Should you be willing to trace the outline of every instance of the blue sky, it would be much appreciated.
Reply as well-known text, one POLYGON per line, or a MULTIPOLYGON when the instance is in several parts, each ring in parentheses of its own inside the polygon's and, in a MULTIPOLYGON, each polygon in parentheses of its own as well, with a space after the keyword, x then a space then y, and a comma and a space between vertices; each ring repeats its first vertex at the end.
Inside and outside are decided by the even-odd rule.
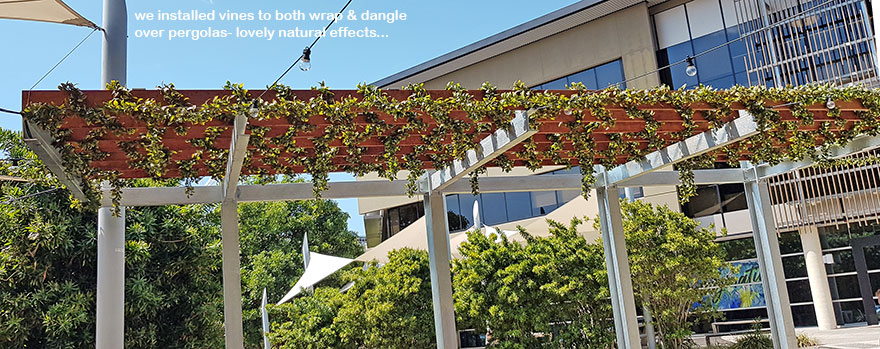
MULTIPOLYGON (((322 29, 326 21, 274 22, 275 12, 337 12, 346 0, 291 1, 171 0, 129 0, 128 86, 132 88, 153 88, 162 83, 173 83, 180 89, 220 89, 228 79, 252 89, 263 88, 275 80, 312 40, 307 38, 243 38, 167 39, 167 30, 164 38, 136 38, 134 34, 137 29, 226 29, 234 31, 236 27, 253 30, 265 27, 272 29, 322 29), (134 20, 134 13, 178 12, 178 10, 223 13, 268 11, 273 17, 271 21, 224 22, 219 20, 196 22, 151 22, 134 20)), ((313 68, 306 73, 294 68, 281 82, 295 88, 308 88, 324 80, 331 88, 350 89, 363 82, 370 83, 481 39, 576 2, 572 0, 514 1, 468 1, 354 0, 349 8, 359 15, 366 11, 385 13, 397 11, 408 14, 406 20, 389 24, 385 22, 341 21, 333 27, 370 28, 387 38, 323 38, 312 52, 313 68)), ((21 92, 28 89, 78 42, 90 32, 88 28, 54 24, 0 19, 0 83, 0 107, 17 110, 21 108, 21 92)), ((97 32, 35 89, 55 89, 60 82, 72 81, 83 89, 100 89, 101 33, 97 32)), ((67 4, 87 18, 100 25, 102 20, 102 0, 66 0, 67 4)), ((363 220, 358 214, 356 200, 340 200, 341 207, 351 215, 349 228, 363 235, 363 220)), ((0 128, 21 129, 20 117, 0 113, 0 128)), ((331 180, 352 180, 346 173, 331 176, 331 180)))

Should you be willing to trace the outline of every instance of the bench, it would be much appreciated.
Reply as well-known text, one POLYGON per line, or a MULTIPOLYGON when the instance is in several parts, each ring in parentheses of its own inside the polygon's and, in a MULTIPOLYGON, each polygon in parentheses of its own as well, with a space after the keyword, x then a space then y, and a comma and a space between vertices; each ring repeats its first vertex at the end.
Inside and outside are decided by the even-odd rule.
MULTIPOLYGON (((753 331, 753 329, 741 330, 721 333, 719 329, 720 326, 735 325, 741 325, 752 324, 756 322, 763 323, 769 323, 769 319, 760 319, 743 320, 721 321, 711 323, 712 331, 713 332, 705 335, 706 345, 711 345, 711 338, 729 335, 733 335, 749 333, 753 331)), ((770 329, 762 326, 761 331, 769 331, 770 329)))

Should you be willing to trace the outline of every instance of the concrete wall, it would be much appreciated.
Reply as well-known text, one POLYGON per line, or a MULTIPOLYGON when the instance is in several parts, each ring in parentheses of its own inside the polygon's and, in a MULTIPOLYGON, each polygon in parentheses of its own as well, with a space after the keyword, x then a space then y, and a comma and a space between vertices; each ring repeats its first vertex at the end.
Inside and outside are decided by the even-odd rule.
MULTIPOLYGON (((622 59, 625 76, 631 78, 657 69, 653 31, 647 6, 643 3, 617 12, 470 66, 426 82, 427 89, 444 89, 449 81, 454 81, 468 88, 477 89, 487 80, 502 89, 511 87, 518 79, 531 86, 540 84, 618 59, 622 59)), ((653 74, 628 83, 628 87, 645 88, 659 85, 658 74, 653 74)), ((401 86, 418 81, 401 81, 393 86, 401 86)))
MULTIPOLYGON (((453 81, 471 89, 477 89, 487 81, 503 89, 512 87, 516 81, 521 80, 531 87, 621 58, 625 77, 631 78, 656 70, 657 66, 653 31, 647 5, 642 3, 562 32, 459 70, 428 81, 399 81, 392 84, 391 88, 408 84, 424 82, 427 89, 445 89, 448 82, 453 81)), ((391 197, 381 198, 358 199, 360 214, 416 202, 422 198, 391 197)), ((667 205, 677 211, 679 207, 674 187, 662 188, 646 188, 645 193, 647 201, 667 205)), ((659 76, 655 73, 627 83, 628 88, 649 88, 659 84, 659 76)), ((532 173, 525 169, 515 169, 512 175, 524 175, 532 173)), ((489 176, 502 175, 501 170, 490 168, 489 176)), ((380 179, 375 175, 366 175, 359 180, 375 180, 380 179)), ((545 172, 558 169, 554 167, 541 170, 545 172)), ((398 178, 405 178, 407 173, 401 172, 398 178)))

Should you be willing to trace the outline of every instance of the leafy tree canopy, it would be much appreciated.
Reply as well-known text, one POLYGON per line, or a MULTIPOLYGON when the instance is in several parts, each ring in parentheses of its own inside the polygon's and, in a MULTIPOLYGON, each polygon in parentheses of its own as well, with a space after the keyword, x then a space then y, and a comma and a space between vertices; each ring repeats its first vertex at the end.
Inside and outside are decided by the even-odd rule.
MULTIPOLYGON (((96 214, 71 201, 66 190, 57 190, 59 183, 25 146, 20 133, 0 129, 0 154, 7 158, 26 159, 15 163, 0 161, 0 175, 26 179, 27 182, 0 180, 0 325, 0 347, 93 347, 95 331, 95 297, 97 257, 96 214)), ((126 215, 126 243, 125 346, 130 347, 184 347, 199 348, 223 346, 221 255, 222 243, 219 230, 219 207, 215 205, 128 208, 126 215)), ((267 287, 272 298, 280 298, 302 273, 301 245, 303 234, 308 233, 313 251, 349 257, 357 255, 360 249, 357 239, 346 227, 347 215, 332 201, 253 203, 240 205, 242 276, 247 347, 261 347, 259 307, 263 287, 267 287)), ((152 182, 152 186, 175 183, 152 182)))

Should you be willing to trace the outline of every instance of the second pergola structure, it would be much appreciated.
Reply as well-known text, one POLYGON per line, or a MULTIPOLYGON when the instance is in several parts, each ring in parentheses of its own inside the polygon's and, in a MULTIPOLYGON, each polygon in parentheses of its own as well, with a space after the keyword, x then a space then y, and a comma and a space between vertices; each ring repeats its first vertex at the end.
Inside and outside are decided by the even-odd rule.
MULTIPOLYGON (((300 200, 315 199, 312 183, 240 185, 239 178, 247 174, 245 161, 262 161, 253 152, 248 157, 250 123, 280 134, 292 127, 284 118, 260 121, 241 113, 231 123, 213 122, 210 127, 223 129, 215 144, 226 144, 229 149, 224 180, 217 186, 129 188, 123 188, 116 212, 111 201, 111 188, 104 186, 98 224, 97 348, 120 348, 124 342, 124 269, 125 207, 220 203, 221 208, 225 335, 227 348, 243 348, 238 203, 243 202, 300 200)), ((617 341, 620 348, 640 348, 640 336, 617 188, 679 185, 679 172, 671 171, 672 165, 743 141, 760 133, 758 124, 742 105, 734 105, 723 127, 711 129, 701 115, 709 106, 694 106, 699 127, 695 134, 679 142, 667 142, 666 147, 637 160, 623 160, 615 167, 592 166, 597 179, 593 186, 599 202, 601 234, 603 238, 617 341)), ((536 143, 538 152, 549 151, 548 135, 560 133, 559 125, 571 112, 560 113, 559 118, 535 123, 528 110, 511 110, 515 115, 509 125, 486 132, 479 144, 448 166, 433 169, 430 162, 424 163, 428 170, 419 180, 417 194, 423 197, 426 215, 436 336, 438 348, 456 348, 458 344, 453 302, 445 195, 472 192, 471 182, 461 180, 478 168, 493 165, 492 160, 503 154, 514 159, 514 165, 523 164, 517 157, 525 140, 536 143)), ((743 162, 741 168, 694 170, 694 184, 741 183, 745 186, 774 344, 774 348, 796 348, 795 334, 766 179, 778 174, 814 165, 814 161, 807 159, 799 162, 786 162, 773 166, 743 162)), ((570 190, 582 189, 583 179, 581 175, 487 177, 479 179, 479 189, 482 193, 570 190)), ((25 119, 23 128, 26 141, 44 163, 75 196, 84 199, 84 189, 79 186, 80 180, 66 171, 62 154, 56 147, 59 141, 32 121, 25 119)), ((375 181, 331 182, 321 197, 330 199, 406 196, 408 180, 375 181)), ((150 175, 131 164, 118 145, 122 139, 109 135, 98 144, 108 155, 106 160, 90 162, 90 166, 121 173, 123 178, 146 178, 150 175)), ((610 133, 630 133, 645 128, 644 120, 629 120, 622 108, 610 104, 607 108, 618 121, 615 127, 593 132, 597 140, 610 133)), ((193 130, 184 137, 169 131, 164 140, 169 149, 186 157, 195 152, 194 145, 180 138, 192 139, 204 136, 205 126, 191 125, 193 130)), ((69 135, 65 142, 83 142, 97 126, 86 122, 78 115, 68 115, 61 126, 69 135)), ((648 105, 662 125, 659 132, 679 132, 682 128, 680 118, 669 105, 648 105)), ((831 157, 841 157, 880 145, 880 137, 860 136, 845 147, 832 147, 831 157)), ((28 95, 28 102, 61 105, 68 103, 69 94, 57 91, 34 91, 28 95)), ((181 91, 195 104, 230 95, 229 91, 181 91)), ((858 120, 858 113, 867 110, 859 102, 838 101, 842 120, 858 120)), ((112 98, 110 91, 84 91, 88 103, 96 107, 112 98)), ((137 138, 145 132, 145 124, 127 118, 122 124, 133 130, 130 137, 137 138)), ((159 91, 132 91, 137 98, 161 100, 159 91)), ((821 122, 828 109, 821 105, 806 107, 817 112, 815 123, 821 122)), ((291 91, 300 99, 319 98, 316 91, 291 91)), ((446 98, 452 94, 448 91, 427 91, 432 98, 446 98)), ((336 96, 360 97, 356 91, 333 91, 336 96)), ((394 98, 405 99, 412 92, 388 91, 394 98)), ((783 118, 791 118, 791 111, 783 105, 780 109, 783 118)), ((380 149, 383 143, 374 139, 363 142, 380 149)), ((474 98, 482 98, 483 91, 469 91, 474 98)), ((553 91, 570 96, 574 91, 553 91)), ((418 144, 420 138, 414 135, 411 141, 418 144)), ((340 169, 345 162, 333 161, 340 169)), ((388 115, 378 115, 390 121, 388 115)))

